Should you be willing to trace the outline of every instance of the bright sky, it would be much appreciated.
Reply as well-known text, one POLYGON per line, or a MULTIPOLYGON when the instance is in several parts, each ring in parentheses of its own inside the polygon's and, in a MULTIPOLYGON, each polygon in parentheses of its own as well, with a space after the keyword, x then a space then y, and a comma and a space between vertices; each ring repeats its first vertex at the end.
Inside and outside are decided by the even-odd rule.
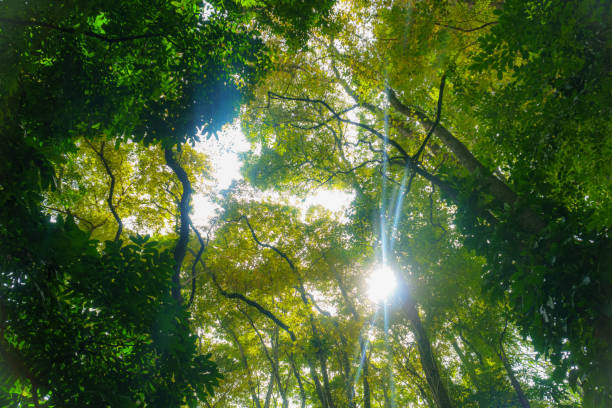
MULTIPOLYGON (((196 145, 196 149, 208 156, 213 167, 212 173, 216 180, 216 184, 213 193, 217 194, 222 190, 227 189, 234 180, 239 180, 243 178, 240 172, 242 164, 237 154, 250 150, 250 145, 243 134, 238 123, 231 125, 227 126, 219 133, 218 141, 213 137, 207 140, 203 140, 196 145)), ((320 205, 333 212, 342 212, 347 208, 353 198, 353 194, 339 191, 327 190, 319 190, 302 200, 296 198, 288 200, 293 204, 301 208, 304 214, 311 206, 320 205)), ((197 225, 206 225, 213 216, 218 207, 211 202, 209 198, 202 194, 195 194, 194 199, 194 207, 192 217, 193 222, 197 225)))

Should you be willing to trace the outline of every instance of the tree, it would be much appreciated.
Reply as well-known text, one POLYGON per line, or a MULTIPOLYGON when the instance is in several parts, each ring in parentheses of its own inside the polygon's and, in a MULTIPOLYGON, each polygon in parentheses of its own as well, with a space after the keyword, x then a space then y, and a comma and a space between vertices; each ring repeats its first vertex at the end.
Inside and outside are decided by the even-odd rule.
POLYGON ((590 158, 584 168, 565 175, 579 185, 578 172, 589 179, 588 190, 608 194, 609 183, 598 176, 609 148, 607 126, 581 127, 592 120, 600 122, 607 80, 600 74, 606 55, 603 51, 605 11, 596 1, 589 6, 567 4, 541 9, 535 3, 511 2, 497 9, 483 4, 381 4, 365 9, 358 3, 338 17, 344 24, 356 26, 335 37, 318 36, 311 53, 299 54, 277 64, 277 72, 259 95, 261 101, 250 112, 247 130, 262 147, 261 154, 252 156, 249 166, 251 180, 261 186, 277 186, 303 190, 327 184, 356 190, 356 207, 368 210, 361 215, 370 218, 371 202, 385 202, 391 193, 380 188, 380 175, 399 185, 397 195, 423 196, 415 188, 435 188, 447 202, 447 214, 462 233, 461 242, 486 257, 485 286, 496 302, 508 295, 513 318, 525 336, 530 336, 539 352, 553 358, 556 381, 579 379, 587 403, 597 405, 609 397, 608 359, 610 322, 605 295, 610 284, 609 237, 604 215, 608 210, 604 196, 581 209, 574 206, 580 193, 562 194, 569 179, 553 176, 570 163, 567 157, 577 127, 588 134, 579 143, 590 158), (543 141, 547 154, 526 158, 523 153, 537 148, 533 141, 543 133, 563 139, 560 144, 543 141), (373 28, 374 38, 359 35, 366 23, 373 28), (572 118, 567 124, 554 118, 560 111, 572 118), (539 118, 535 129, 526 126, 533 114, 539 118), (548 92, 553 92, 544 107, 537 101, 548 92), (542 35, 541 24, 552 33, 561 31, 563 35, 542 35), (517 107, 508 116, 501 103, 517 107), (578 104, 594 108, 574 110, 578 104), (417 182, 422 176, 431 186, 417 182), (556 90, 567 85, 568 93, 556 90))
POLYGON ((67 405, 135 406, 380 407, 598 406, 610 399, 609 318, 610 259, 609 218, 609 114, 606 68, 607 10, 605 2, 471 2, 347 1, 232 1, 197 3, 189 0, 165 3, 138 1, 118 4, 94 3, 3 2, 0 6, 0 126, 6 142, 0 148, 0 405, 62 406, 67 405), (209 225, 196 225, 189 217, 195 194, 208 190, 209 160, 195 148, 240 114, 243 129, 254 148, 243 156, 245 180, 213 197, 221 209, 209 225), (400 284, 393 297, 377 304, 366 297, 366 275, 380 263, 393 269, 400 284), (306 211, 296 202, 322 187, 350 192, 354 198, 343 215, 316 206, 306 211))
MULTIPOLYGON (((104 3, 4 2, 0 5, 2 114, 0 124, 4 142, 0 151, 1 206, 0 217, 1 260, 0 333, 1 398, 3 404, 127 406, 194 406, 211 395, 220 375, 209 354, 197 350, 179 285, 189 232, 190 178, 177 157, 184 143, 214 134, 237 114, 238 105, 266 65, 267 54, 261 38, 264 31, 287 33, 287 39, 299 45, 311 24, 323 24, 331 2, 317 2, 323 13, 281 2, 270 2, 270 10, 249 2, 162 2, 137 1, 111 5, 104 3), (178 195, 179 241, 171 235, 152 240, 137 235, 122 219, 124 209, 137 206, 121 199, 146 196, 144 191, 128 192, 127 179, 133 161, 158 166, 166 163, 181 182, 167 193, 178 195), (80 171, 93 160, 105 169, 105 183, 80 171), (100 199, 102 194, 114 221, 99 213, 100 208, 83 207, 83 200, 100 199), (62 185, 60 176, 91 189, 88 196, 62 185), (165 160, 146 163, 152 154, 149 145, 160 145, 165 160), (115 162, 129 147, 130 140, 137 155, 120 164, 115 162), (91 233, 106 242, 91 240, 91 233), (62 174, 62 169, 82 173, 62 174), (62 190, 72 190, 72 196, 62 194, 62 190)), ((139 220, 150 222, 145 212, 139 220)), ((159 177, 169 180, 168 172, 159 177)))

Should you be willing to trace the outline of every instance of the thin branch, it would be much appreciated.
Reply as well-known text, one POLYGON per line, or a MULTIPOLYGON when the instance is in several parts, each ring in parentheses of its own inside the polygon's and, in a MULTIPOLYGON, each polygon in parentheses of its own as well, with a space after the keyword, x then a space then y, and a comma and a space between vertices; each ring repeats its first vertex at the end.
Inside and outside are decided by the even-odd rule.
MULTIPOLYGON (((365 129, 385 142, 390 144, 396 148, 405 162, 405 164, 409 164, 415 172, 422 176, 431 182, 435 183, 447 194, 452 198, 456 199, 458 195, 457 190, 447 183, 443 181, 438 177, 431 174, 421 167, 416 163, 412 162, 412 158, 398 142, 389 138, 375 129, 365 124, 342 118, 329 104, 322 100, 306 98, 296 98, 284 96, 272 92, 268 92, 269 99, 274 99, 313 103, 322 105, 332 113, 339 121, 350 124, 365 129)), ((390 90, 390 97, 394 94, 390 90)))
POLYGON ((238 221, 244 220, 251 233, 253 239, 258 245, 272 250, 275 252, 285 260, 293 271, 296 271, 296 267, 289 257, 283 252, 276 247, 272 245, 261 242, 258 238, 255 232, 248 219, 245 215, 241 215, 235 222, 240 222, 238 221))
POLYGON ((231 336, 237 346, 239 350, 240 355, 242 364, 249 378, 247 378, 252 398, 257 408, 261 408, 261 404, 254 385, 252 375, 244 349, 238 338, 237 334, 231 329, 230 325, 221 320, 220 323, 221 327, 231 336))
POLYGON ((446 228, 444 228, 441 224, 434 221, 433 214, 433 208, 434 204, 433 199, 433 195, 435 192, 435 186, 432 182, 431 187, 432 185, 432 190, 429 195, 430 211, 429 217, 430 219, 430 223, 434 226, 439 228, 443 231, 443 235, 440 237, 438 241, 442 239, 447 232, 446 228))
MULTIPOLYGON (((414 165, 418 165, 420 156, 438 125, 439 125, 441 116, 443 97, 444 90, 446 78, 446 74, 443 74, 441 80, 437 105, 437 108, 435 120, 418 150, 412 157, 412 159, 409 163, 414 166, 414 165)), ((416 171, 411 171, 410 178, 407 185, 405 192, 407 194, 410 192, 413 180, 416 174, 416 171)))
POLYGON ((274 322, 279 327, 288 333, 292 341, 296 341, 296 336, 286 323, 284 323, 271 312, 257 302, 237 292, 229 292, 223 289, 218 281, 215 273, 209 268, 207 266, 204 261, 200 258, 199 261, 204 270, 211 279, 214 285, 222 296, 231 299, 239 300, 256 309, 265 316, 274 322))
POLYGON ((268 94, 269 99, 273 99, 312 103, 321 105, 327 109, 335 118, 341 122, 356 126, 366 130, 375 135, 380 139, 390 144, 394 147, 405 157, 409 157, 408 153, 395 141, 370 126, 363 123, 344 118, 337 112, 326 102, 319 99, 315 99, 295 97, 290 97, 277 94, 273 92, 269 91, 268 94))
POLYGON ((301 299, 306 306, 309 302, 304 286, 302 278, 295 265, 287 255, 282 251, 276 247, 272 245, 261 242, 258 238, 255 232, 248 219, 244 214, 237 219, 233 222, 240 222, 240 220, 244 219, 249 229, 254 240, 258 245, 272 250, 284 259, 288 264, 292 271, 296 276, 298 280, 298 287, 296 288, 300 293, 301 299))
MULTIPOLYGON (((309 127, 305 127, 297 125, 291 124, 292 123, 289 124, 291 127, 303 130, 315 130, 324 126, 328 123, 334 119, 338 118, 333 114, 327 118, 322 122, 317 122, 317 124, 309 127)), ((345 109, 338 113, 340 115, 344 114, 351 111, 360 106, 360 105, 357 104, 352 106, 345 109)))
POLYGON ((435 130, 438 125, 439 125, 441 116, 444 90, 446 78, 446 74, 443 74, 441 80, 439 88, 439 94, 438 98, 436 115, 435 120, 422 144, 412 158, 414 163, 418 163, 419 157, 424 149, 435 130))
MULTIPOLYGON (((266 357, 272 368, 273 373, 277 387, 282 396, 284 400, 285 398, 281 383, 281 377, 279 373, 278 364, 272 357, 259 330, 258 330, 250 316, 245 311, 241 310, 239 311, 246 317, 248 321, 250 326, 252 327, 260 341, 263 350, 266 357)), ((278 333, 278 329, 275 329, 276 333, 278 333)), ((273 342, 271 346, 274 346, 273 342)))
POLYGON ((334 264, 328 258, 323 252, 322 257, 331 270, 338 284, 341 293, 349 310, 354 317, 355 321, 359 321, 360 317, 352 300, 351 299, 342 279, 340 272, 336 268, 334 264))
POLYGON ((86 219, 76 214, 75 214, 69 209, 64 210, 59 208, 48 206, 43 204, 42 207, 48 210, 53 211, 67 215, 73 217, 78 220, 90 225, 90 231, 92 231, 97 228, 104 224, 106 220, 102 221, 101 223, 95 224, 93 222, 86 219))
POLYGON ((484 28, 488 26, 493 25, 499 23, 496 21, 492 21, 483 24, 479 26, 472 28, 464 28, 450 25, 446 24, 440 23, 435 22, 434 25, 443 27, 458 31, 465 32, 473 32, 484 28))
POLYGON ((82 34, 86 36, 99 39, 108 43, 116 43, 149 38, 162 37, 162 34, 151 33, 118 37, 110 37, 91 31, 79 31, 74 28, 63 27, 49 23, 34 20, 30 21, 19 20, 10 18, 0 18, 0 22, 16 25, 35 27, 43 27, 65 33, 76 34, 82 34))
POLYGON ((302 383, 302 379, 300 374, 296 366, 295 360, 294 359, 293 354, 292 352, 289 356, 289 362, 294 375, 298 384, 298 386, 300 393, 301 404, 301 408, 305 408, 306 400, 306 394, 302 383))
POLYGON ((380 160, 366 160, 360 164, 353 167, 347 170, 340 170, 332 171, 329 169, 322 169, 329 172, 329 176, 324 180, 320 181, 318 186, 315 187, 315 189, 320 187, 330 182, 332 179, 340 174, 346 174, 344 175, 350 174, 354 171, 373 163, 380 163, 380 160))

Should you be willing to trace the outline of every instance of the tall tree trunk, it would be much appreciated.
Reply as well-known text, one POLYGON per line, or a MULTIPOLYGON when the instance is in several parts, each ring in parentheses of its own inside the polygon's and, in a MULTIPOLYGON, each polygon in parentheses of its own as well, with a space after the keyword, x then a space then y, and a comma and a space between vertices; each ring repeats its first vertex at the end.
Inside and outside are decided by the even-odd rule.
POLYGON ((251 391, 251 396, 256 408, 261 408, 261 404, 254 384, 252 379, 252 375, 244 349, 237 336, 235 332, 230 328, 229 324, 222 322, 221 325, 225 330, 232 338, 237 346, 239 350, 240 355, 242 364, 244 368, 247 373, 247 377, 250 393, 251 391))
POLYGON ((323 378, 324 392, 327 399, 328 404, 329 408, 335 408, 335 405, 331 393, 329 379, 327 367, 327 359, 323 351, 318 351, 318 358, 320 363, 322 376, 323 378))
POLYGON ((301 378, 301 376, 299 372, 293 356, 293 354, 292 354, 290 355, 289 356, 289 360, 291 367, 297 382, 300 393, 301 408, 305 408, 306 404, 306 395, 301 378))
POLYGON ((274 373, 271 373, 270 378, 268 384, 265 401, 264 406, 264 408, 269 408, 271 399, 273 393, 274 385, 274 373))
POLYGON ((179 237, 174 252, 175 265, 174 266, 174 272, 172 276, 172 287, 171 292, 172 296, 179 304, 183 303, 180 288, 180 273, 183 261, 185 257, 189 240, 189 236, 190 220, 189 215, 192 190, 190 181, 186 172, 175 158, 171 148, 165 148, 164 152, 166 163, 173 171, 181 183, 182 187, 181 199, 179 205, 180 222, 179 231, 179 237))
POLYGON ((409 301, 407 308, 407 314, 411 323, 412 331, 415 337, 419 351, 420 361, 428 384, 430 388, 436 404, 440 408, 454 408, 445 385, 442 380, 431 346, 428 336, 422 324, 415 302, 409 301))
POLYGON ((510 363, 509 362, 503 346, 500 341, 500 351, 497 353, 504 367, 512 385, 517 395, 520 404, 522 408, 530 408, 530 404, 520 384, 517 379, 510 363))
POLYGON ((306 356, 307 361, 312 379, 315 385, 315 389, 318 397, 321 402, 321 408, 329 408, 328 405, 326 396, 323 391, 318 375, 315 369, 314 364, 310 359, 310 358, 306 356))

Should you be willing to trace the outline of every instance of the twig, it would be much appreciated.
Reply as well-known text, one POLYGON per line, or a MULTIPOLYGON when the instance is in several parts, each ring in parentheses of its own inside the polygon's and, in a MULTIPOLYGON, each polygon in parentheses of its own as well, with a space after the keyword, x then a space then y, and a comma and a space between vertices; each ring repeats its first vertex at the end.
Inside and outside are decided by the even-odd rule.
MULTIPOLYGON (((446 78, 446 74, 443 74, 441 80, 437 105, 437 108, 435 120, 418 150, 412 157, 412 161, 407 162, 414 166, 418 165, 420 156, 427 144, 439 123, 440 122, 444 90, 446 78)), ((415 176, 416 172, 413 170, 411 173, 409 181, 405 191, 407 195, 410 192, 413 180, 415 176)))
POLYGON ((298 280, 298 285, 296 288, 300 293, 301 298, 304 304, 308 306, 309 302, 306 291, 304 287, 302 278, 294 263, 291 260, 285 253, 276 247, 272 245, 261 242, 258 238, 255 232, 248 219, 244 214, 237 219, 233 221, 238 222, 243 219, 244 219, 249 229, 254 240, 258 245, 272 250, 284 259, 288 264, 293 273, 295 274, 298 280))

